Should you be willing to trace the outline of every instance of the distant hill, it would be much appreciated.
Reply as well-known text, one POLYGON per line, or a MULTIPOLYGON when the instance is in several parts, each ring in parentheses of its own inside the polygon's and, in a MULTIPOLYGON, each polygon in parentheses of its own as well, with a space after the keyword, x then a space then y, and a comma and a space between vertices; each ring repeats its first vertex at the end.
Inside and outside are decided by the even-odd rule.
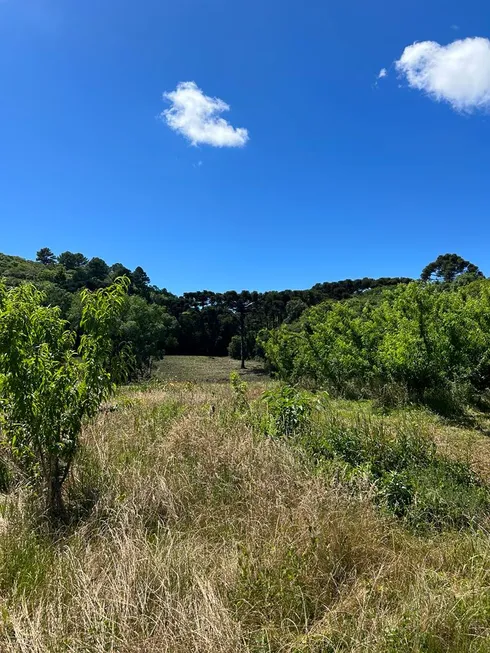
POLYGON ((27 280, 31 281, 48 280, 55 278, 55 269, 44 266, 40 263, 15 256, 6 255, 0 253, 0 277, 7 279, 11 284, 14 280, 23 281, 27 280))

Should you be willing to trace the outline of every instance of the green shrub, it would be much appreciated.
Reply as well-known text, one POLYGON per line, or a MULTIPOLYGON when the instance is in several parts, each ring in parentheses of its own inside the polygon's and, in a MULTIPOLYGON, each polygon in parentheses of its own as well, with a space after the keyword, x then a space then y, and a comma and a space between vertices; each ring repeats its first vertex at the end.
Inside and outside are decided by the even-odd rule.
POLYGON ((278 388, 270 390, 264 393, 262 398, 267 408, 267 412, 263 424, 263 430, 270 435, 278 435, 291 436, 302 430, 309 422, 313 407, 313 397, 308 393, 287 385, 283 385, 278 388))
POLYGON ((55 520, 64 516, 62 488, 69 473, 78 448, 79 436, 84 419, 92 417, 97 413, 102 402, 108 398, 115 388, 113 375, 115 364, 110 332, 123 307, 129 282, 125 279, 119 279, 109 288, 92 293, 83 290, 81 297, 83 334, 77 344, 77 334, 67 328, 67 322, 61 318, 59 307, 43 306, 44 296, 29 283, 12 289, 0 285, 0 424, 4 446, 10 449, 17 463, 38 491, 45 496, 46 512, 55 520))
POLYGON ((490 387, 490 280, 481 280, 465 286, 441 287, 428 284, 414 283, 385 291, 377 297, 356 298, 345 302, 328 302, 305 311, 297 323, 285 325, 261 338, 268 364, 282 380, 292 383, 307 381, 342 396, 376 398, 385 406, 413 402, 423 403, 443 414, 458 414, 469 401, 474 402, 480 394, 490 387))
POLYGON ((249 409, 249 405, 247 395, 248 386, 246 382, 242 380, 238 372, 232 371, 230 375, 230 386, 232 393, 234 407, 237 412, 247 412, 249 409))
POLYGON ((379 503, 414 528, 459 528, 479 525, 490 513, 490 490, 473 472, 466 463, 449 459, 439 454, 432 439, 415 426, 405 423, 400 424, 396 432, 386 427, 383 422, 359 417, 353 425, 334 415, 330 415, 314 429, 304 434, 299 442, 317 464, 333 459, 339 459, 348 465, 352 472, 359 471, 372 482, 379 503))

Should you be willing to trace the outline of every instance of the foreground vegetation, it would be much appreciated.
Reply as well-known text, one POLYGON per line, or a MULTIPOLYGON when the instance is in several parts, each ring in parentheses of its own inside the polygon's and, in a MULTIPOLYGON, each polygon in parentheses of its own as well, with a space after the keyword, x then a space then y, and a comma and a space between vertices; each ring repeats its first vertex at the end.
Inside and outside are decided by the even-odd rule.
POLYGON ((231 385, 166 382, 124 389, 83 431, 80 452, 66 486, 71 523, 54 534, 40 519, 36 501, 20 478, 2 498, 0 533, 0 651, 13 652, 61 653, 66 651, 140 653, 147 651, 181 653, 384 651, 458 652, 490 650, 490 581, 487 494, 489 441, 481 434, 449 425, 421 409, 381 415, 369 402, 332 401, 323 393, 313 395, 260 381, 247 387, 235 376, 231 385), (406 497, 401 480, 408 481, 411 498, 406 497), (419 487, 409 485, 418 476, 419 487))
POLYGON ((44 497, 46 511, 53 522, 64 519, 63 485, 68 476, 77 453, 80 432, 84 423, 98 413, 101 403, 109 398, 115 390, 115 380, 126 356, 114 349, 110 331, 124 309, 129 280, 121 277, 111 287, 91 293, 84 291, 81 296, 81 335, 67 329, 67 322, 60 317, 60 308, 43 305, 44 297, 31 283, 8 289, 0 282, 0 446, 9 455, 8 462, 0 459, 0 478, 3 486, 8 487, 10 481, 9 464, 14 465, 17 472, 22 473, 39 495, 44 497))

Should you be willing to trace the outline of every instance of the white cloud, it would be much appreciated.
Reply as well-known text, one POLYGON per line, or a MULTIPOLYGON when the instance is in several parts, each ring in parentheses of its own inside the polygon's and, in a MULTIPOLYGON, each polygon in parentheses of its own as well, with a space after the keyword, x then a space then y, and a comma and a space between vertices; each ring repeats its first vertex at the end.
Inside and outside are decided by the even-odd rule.
POLYGON ((382 68, 379 73, 377 77, 377 79, 381 79, 387 77, 388 73, 388 72, 386 68, 382 68))
POLYGON ((411 87, 423 91, 437 101, 446 101, 456 110, 469 112, 476 109, 490 109, 490 39, 476 37, 455 41, 445 46, 433 41, 417 42, 410 46, 406 47, 400 59, 395 62, 397 70, 404 75, 411 87))
POLYGON ((451 25, 451 29, 455 31, 459 31, 460 27, 456 24, 452 24, 454 25, 451 25))
POLYGON ((164 93, 163 97, 171 103, 171 106, 160 115, 170 128, 186 137, 193 145, 206 144, 218 147, 240 147, 245 145, 249 138, 247 128, 235 128, 219 115, 231 108, 222 99, 206 96, 197 86, 195 82, 189 82, 180 82, 174 91, 164 93))

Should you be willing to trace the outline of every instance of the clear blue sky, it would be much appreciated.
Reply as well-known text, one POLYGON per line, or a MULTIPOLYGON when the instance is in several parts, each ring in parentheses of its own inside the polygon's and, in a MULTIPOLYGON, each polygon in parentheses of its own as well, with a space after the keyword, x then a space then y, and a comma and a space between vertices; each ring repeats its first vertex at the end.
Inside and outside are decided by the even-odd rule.
POLYGON ((490 121, 488 109, 464 114, 412 87, 393 64, 413 41, 436 41, 443 45, 468 37, 490 37, 490 4, 485 0, 388 1, 190 0, 0 0, 0 200, 1 232, 0 251, 32 258, 40 247, 49 246, 56 254, 67 249, 134 267, 141 264, 154 283, 176 292, 206 288, 214 290, 305 288, 322 281, 367 276, 417 276, 423 266, 441 253, 456 251, 490 273, 490 121), (219 97, 232 108, 222 116, 233 126, 248 129, 249 141, 242 147, 194 146, 157 116, 170 105, 161 96, 186 81, 195 81, 205 95, 219 97), (388 76, 375 80, 384 66, 388 76))

